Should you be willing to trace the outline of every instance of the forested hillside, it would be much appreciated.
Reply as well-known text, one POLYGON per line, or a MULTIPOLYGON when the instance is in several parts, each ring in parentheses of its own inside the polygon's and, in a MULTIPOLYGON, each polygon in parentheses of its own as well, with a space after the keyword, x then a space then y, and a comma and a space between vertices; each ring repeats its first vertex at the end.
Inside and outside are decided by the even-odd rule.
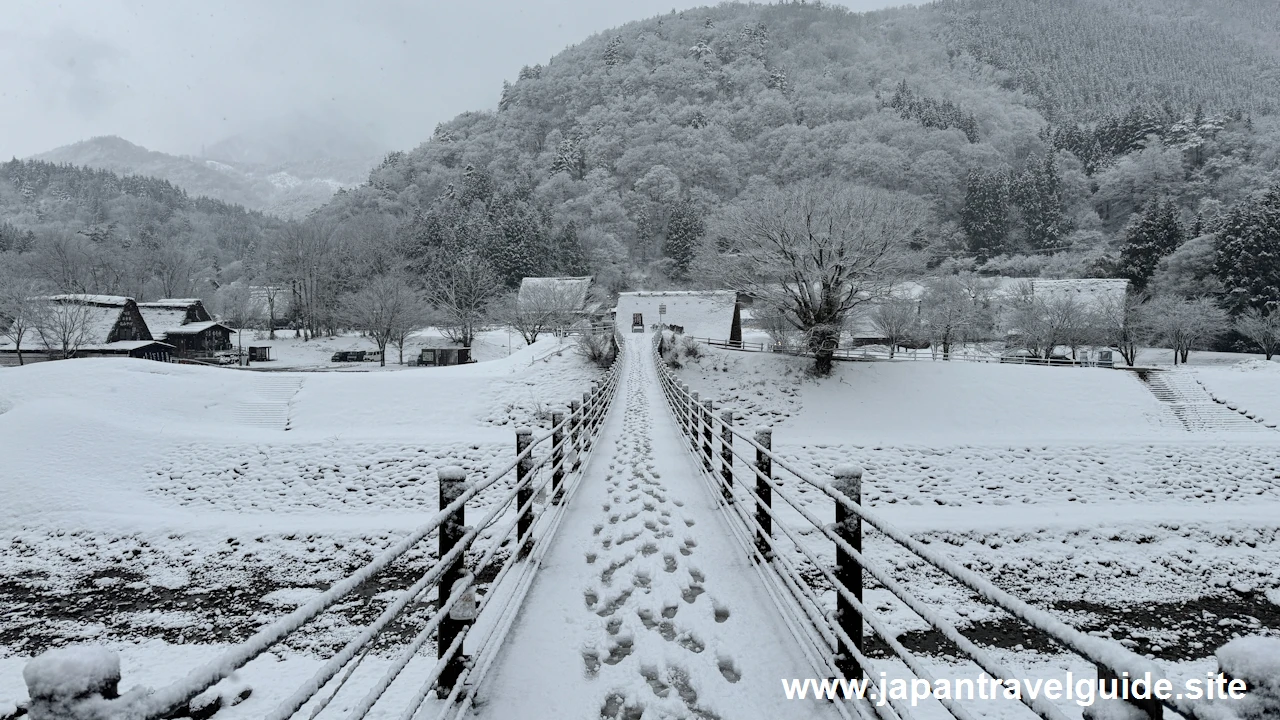
MULTIPOLYGON (((1188 297, 1270 287, 1269 282, 1241 275, 1245 255, 1266 257, 1264 240, 1220 242, 1219 229, 1246 227, 1230 217, 1272 217, 1261 195, 1280 181, 1280 32, 1267 0, 1118 0, 947 0, 928 5, 860 14, 818 3, 728 4, 653 17, 594 35, 545 62, 527 65, 494 92, 494 109, 466 112, 443 124, 418 148, 389 154, 361 186, 342 191, 306 221, 293 250, 264 252, 245 265, 259 280, 305 288, 310 327, 333 326, 325 308, 375 275, 406 269, 423 287, 454 287, 453 267, 513 288, 523 276, 590 273, 610 289, 714 284, 696 265, 709 248, 724 247, 727 212, 812 178, 893 193, 924 209, 925 221, 914 240, 934 272, 972 269, 985 274, 1127 277, 1137 286, 1188 297)), ((36 200, 23 194, 11 174, 5 186, 7 221, 19 231, 41 227, 57 235, 49 219, 70 212, 63 241, 102 217, 43 190, 36 200)), ((218 264, 243 261, 253 243, 209 229, 218 264)), ((201 231, 165 231, 154 235, 162 246, 201 231)), ((140 238, 141 225, 120 222, 140 238)), ((256 218, 232 227, 262 225, 256 218)))
POLYGON ((281 222, 243 208, 202 197, 193 197, 167 181, 44 162, 14 160, 0 164, 0 269, 16 260, 26 273, 56 289, 71 292, 122 294, 142 299, 210 294, 218 283, 241 272, 242 259, 251 256, 269 231, 281 222))
POLYGON ((430 141, 410 152, 392 154, 363 187, 341 195, 323 212, 341 217, 373 212, 393 216, 410 260, 455 242, 484 249, 505 277, 576 270, 580 263, 615 286, 696 281, 683 272, 697 245, 715 233, 717 214, 744 194, 817 176, 915 194, 930 204, 934 260, 1017 274, 1119 274, 1123 235, 1132 218, 1157 197, 1174 202, 1186 240, 1213 227, 1225 208, 1280 180, 1280 130, 1275 117, 1277 54, 1269 43, 1275 24, 1260 1, 1232 3, 1229 13, 1210 3, 960 0, 866 14, 816 4, 722 5, 632 23, 588 39, 544 63, 528 66, 501 89, 496 112, 468 112, 438 127, 430 141))

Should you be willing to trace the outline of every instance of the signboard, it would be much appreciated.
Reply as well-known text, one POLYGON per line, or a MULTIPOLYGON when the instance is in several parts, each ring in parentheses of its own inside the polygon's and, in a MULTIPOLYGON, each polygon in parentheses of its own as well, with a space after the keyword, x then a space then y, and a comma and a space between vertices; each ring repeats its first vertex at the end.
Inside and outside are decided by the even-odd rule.
POLYGON ((666 313, 667 308, 665 304, 660 304, 659 307, 659 314, 662 315, 666 313))

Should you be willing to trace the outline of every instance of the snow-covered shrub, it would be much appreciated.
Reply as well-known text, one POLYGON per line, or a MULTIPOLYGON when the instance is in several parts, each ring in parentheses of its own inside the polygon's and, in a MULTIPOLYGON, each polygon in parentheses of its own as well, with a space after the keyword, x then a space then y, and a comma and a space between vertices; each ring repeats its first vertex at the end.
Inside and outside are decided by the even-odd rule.
POLYGON ((1243 680, 1247 687, 1245 699, 1231 703, 1232 710, 1243 720, 1257 720, 1280 717, 1280 638, 1253 636, 1238 638, 1219 648, 1215 654, 1221 672, 1229 678, 1243 680))
POLYGON ((576 352, 582 357, 602 368, 607 368, 613 362, 616 352, 612 336, 605 334, 584 334, 578 337, 576 352))
POLYGON ((680 343, 680 349, 684 356, 691 359, 699 359, 703 357, 704 351, 701 345, 690 337, 683 337, 680 343))
POLYGON ((112 714, 105 701, 118 697, 118 685, 120 678, 120 661, 117 653, 100 647, 73 646, 50 650, 29 661, 22 672, 30 696, 29 715, 33 720, 73 719, 78 720, 105 720, 112 714))

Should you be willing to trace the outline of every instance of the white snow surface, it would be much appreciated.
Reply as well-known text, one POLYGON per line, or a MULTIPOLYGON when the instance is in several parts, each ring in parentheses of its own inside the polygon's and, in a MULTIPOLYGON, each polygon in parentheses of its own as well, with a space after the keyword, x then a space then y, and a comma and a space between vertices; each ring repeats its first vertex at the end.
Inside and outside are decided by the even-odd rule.
MULTIPOLYGON (((556 353, 553 339, 483 363, 391 373, 264 373, 123 359, 82 359, 0 369, 0 499, 0 575, 25 589, 5 596, 0 639, 0 701, 25 697, 20 674, 25 661, 46 647, 81 642, 112 644, 126 653, 151 639, 192 646, 241 639, 314 596, 429 519, 437 511, 436 469, 458 465, 477 478, 513 457, 515 426, 548 427, 551 410, 568 406, 601 372, 571 352, 556 353), (288 423, 271 429, 243 421, 244 408, 266 403, 277 405, 288 423), (74 612, 48 610, 51 597, 78 597, 74 612), (283 395, 266 397, 280 378, 293 388, 283 395)), ((306 627, 289 645, 289 652, 325 654, 346 640, 364 599, 306 627)), ((468 519, 508 491, 500 481, 468 504, 468 519)), ((406 557, 408 573, 421 573, 436 545, 432 539, 406 557)), ((163 677, 127 673, 123 686, 164 684, 163 677)), ((215 657, 208 648, 181 667, 182 673, 215 657)), ((366 602, 384 608, 388 595, 380 592, 366 602)), ((497 528, 481 533, 481 546, 497 528)))
POLYGON ((1261 687, 1273 694, 1280 696, 1280 638, 1250 636, 1236 639, 1218 649, 1215 654, 1218 660, 1220 669, 1228 676, 1245 680, 1252 687, 1261 687))

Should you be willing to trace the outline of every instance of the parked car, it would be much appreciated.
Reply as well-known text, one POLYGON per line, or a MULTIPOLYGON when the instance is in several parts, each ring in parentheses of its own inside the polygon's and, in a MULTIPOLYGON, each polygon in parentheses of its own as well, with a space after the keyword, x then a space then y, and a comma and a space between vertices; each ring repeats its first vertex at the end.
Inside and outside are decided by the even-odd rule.
POLYGON ((344 351, 340 351, 334 353, 331 358, 331 362, 348 362, 350 353, 344 351))

